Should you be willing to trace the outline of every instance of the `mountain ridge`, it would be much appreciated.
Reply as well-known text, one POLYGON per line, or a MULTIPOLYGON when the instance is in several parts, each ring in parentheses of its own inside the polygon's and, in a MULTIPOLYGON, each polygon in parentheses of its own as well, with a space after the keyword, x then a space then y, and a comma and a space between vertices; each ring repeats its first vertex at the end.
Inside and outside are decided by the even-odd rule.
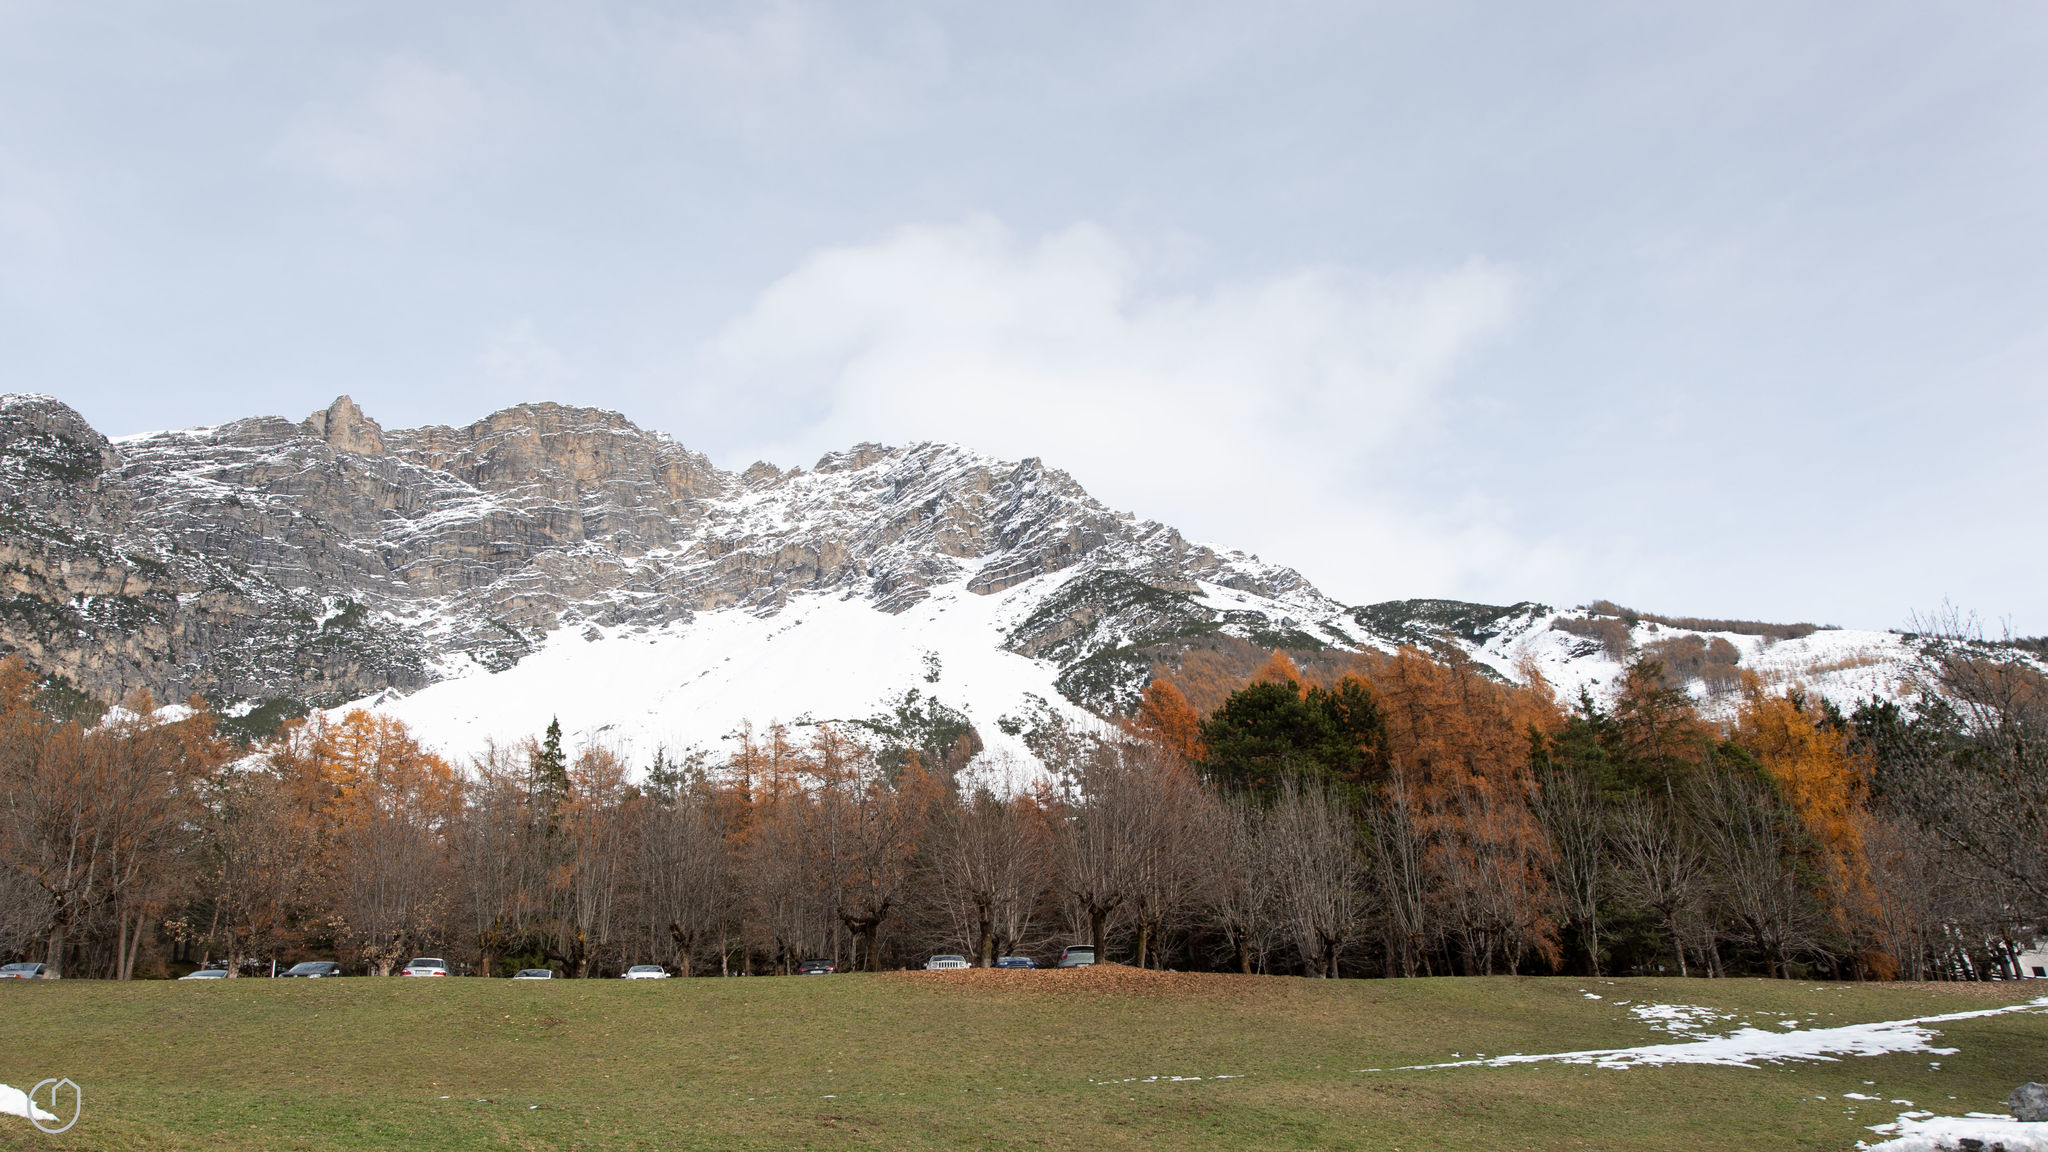
MULTIPOLYGON (((702 665, 775 663, 767 646, 808 622, 814 654, 881 705, 907 691, 952 691, 981 729, 1018 727, 1033 708, 1079 717, 1125 710, 1157 668, 1173 669, 1196 652, 1285 648, 1313 655, 1410 644, 1474 660, 1505 680, 1539 671, 1565 691, 1610 679, 1635 647, 1664 645, 1710 697, 1738 665, 1771 677, 1815 679, 1823 695, 1893 694, 1912 647, 1896 633, 1814 632, 1790 639, 1678 628, 1682 620, 1599 609, 1418 600, 1344 606, 1292 569, 1187 539, 1173 527, 1109 509, 1039 457, 1007 462, 946 443, 864 444, 825 454, 808 470, 760 462, 734 472, 614 411, 549 403, 515 405, 465 425, 386 430, 345 395, 302 420, 255 416, 216 426, 108 439, 51 396, 0 396, 0 649, 20 652, 37 672, 105 703, 144 688, 163 700, 200 692, 228 711, 264 718, 363 700, 445 730, 451 750, 510 735, 436 713, 460 680, 511 690, 545 668, 590 679, 567 644, 655 646, 667 654, 643 673, 662 688, 616 687, 645 717, 637 743, 711 740, 753 714, 775 685, 728 678, 729 692, 682 693, 711 674, 702 665), (921 668, 950 666, 971 682, 926 680, 921 668), (670 714, 738 708, 740 713, 682 723, 670 714), (828 600, 878 617, 823 610, 828 600), (699 641, 728 634, 729 652, 699 641)), ((809 688, 837 710, 862 707, 828 677, 809 688)), ((547 683, 522 688, 521 713, 546 706, 547 683)), ((795 696, 772 704, 788 717, 824 711, 795 696)), ((586 735, 619 729, 593 700, 586 735)), ((496 713, 480 699, 467 704, 472 719, 496 713)))

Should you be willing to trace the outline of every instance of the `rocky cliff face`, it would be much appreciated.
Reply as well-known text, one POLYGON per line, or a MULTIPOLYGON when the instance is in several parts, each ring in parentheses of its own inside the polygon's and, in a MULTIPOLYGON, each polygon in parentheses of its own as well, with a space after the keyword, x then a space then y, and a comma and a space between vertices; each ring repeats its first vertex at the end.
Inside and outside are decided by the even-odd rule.
POLYGON ((1630 617, 1622 610, 1411 600, 1345 608, 1290 570, 1190 542, 1169 527, 1105 509, 1069 477, 1035 459, 1003 462, 945 444, 857 445, 795 470, 760 462, 735 473, 612 412, 550 404, 518 405, 466 426, 385 430, 346 397, 300 421, 268 417, 109 441, 59 400, 0 395, 0 652, 18 652, 62 695, 113 703, 145 689, 162 702, 199 692, 255 730, 282 715, 374 696, 450 746, 528 734, 539 716, 574 705, 589 738, 705 743, 746 718, 853 715, 914 693, 945 694, 999 743, 1047 712, 1128 708, 1153 671, 1193 657, 1247 671, 1279 646, 1334 670, 1357 648, 1405 645, 1478 662, 1506 680, 1539 673, 1569 696, 1612 680, 1634 652, 1657 657, 1711 706, 1745 668, 1773 684, 1799 683, 1848 707, 1872 694, 1895 696, 1917 649, 1900 635, 1630 617))
MULTIPOLYGON (((1076 567, 1085 572, 1003 640, 1013 651, 1074 666, 1155 632, 1225 626, 1227 611, 1201 603, 1203 586, 1238 590, 1258 602, 1236 624, 1269 631, 1342 612, 1293 571, 1192 544, 1168 527, 1110 511, 1041 461, 1001 462, 946 445, 860 446, 824 457, 809 471, 758 464, 737 474, 612 412, 550 404, 518 405, 461 428, 384 429, 346 397, 299 422, 270 417, 109 441, 62 403, 44 396, 0 398, 0 648, 104 701, 147 688, 161 700, 200 691, 220 703, 281 698, 327 705, 388 689, 406 692, 458 671, 507 669, 557 630, 676 625, 706 611, 778 612, 793 595, 833 595, 899 614, 945 583, 986 595, 1076 567)), ((1127 659, 1091 690, 1101 703, 1131 693, 1138 660, 1127 659)))

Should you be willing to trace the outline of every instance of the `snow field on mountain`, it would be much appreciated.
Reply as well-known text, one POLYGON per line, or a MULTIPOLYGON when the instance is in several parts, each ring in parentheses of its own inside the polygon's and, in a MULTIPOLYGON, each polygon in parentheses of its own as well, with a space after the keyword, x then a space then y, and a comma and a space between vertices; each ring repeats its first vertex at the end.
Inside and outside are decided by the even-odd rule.
MULTIPOLYGON (((1780 692, 1798 685, 1849 712, 1873 696, 1898 700, 1905 694, 1902 683, 1920 656, 1899 633, 1825 628, 1800 639, 1784 640, 1726 632, 1699 632, 1642 624, 1631 635, 1639 649, 1656 641, 1692 635, 1726 640, 1740 652, 1740 667, 1758 674, 1766 690, 1780 692)), ((1473 657, 1512 679, 1520 680, 1519 666, 1528 659, 1569 705, 1584 686, 1598 700, 1604 700, 1621 676, 1624 666, 1603 652, 1586 653, 1587 639, 1551 628, 1552 623, 1567 612, 1537 618, 1528 630, 1507 632, 1470 651, 1473 657)), ((1696 681, 1691 688, 1708 716, 1718 718, 1732 710, 1736 694, 1711 695, 1696 681)))
POLYGON ((968 715, 985 743, 975 770, 1006 777, 1029 773, 1038 764, 1020 738, 1000 731, 998 719, 1031 711, 1034 695, 1075 723, 1100 723, 1058 694, 1055 667, 1002 649, 1003 631, 1066 578, 1057 573, 987 597, 966 591, 966 580, 936 588, 928 598, 896 616, 880 611, 865 599, 798 595, 770 617, 738 609, 697 614, 693 620, 649 629, 559 629, 518 665, 494 675, 473 664, 447 668, 454 675, 406 697, 378 696, 356 703, 404 721, 424 743, 461 762, 494 741, 503 745, 541 734, 552 717, 559 717, 569 746, 603 745, 617 749, 642 769, 659 746, 675 754, 697 746, 716 754, 737 747, 730 737, 747 721, 759 731, 773 723, 862 719, 884 712, 912 688, 968 715))

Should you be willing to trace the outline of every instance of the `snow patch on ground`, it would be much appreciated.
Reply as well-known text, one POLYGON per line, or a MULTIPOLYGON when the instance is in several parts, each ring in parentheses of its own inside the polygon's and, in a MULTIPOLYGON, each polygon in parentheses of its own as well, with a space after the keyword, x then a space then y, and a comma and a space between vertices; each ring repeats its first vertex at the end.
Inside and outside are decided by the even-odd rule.
POLYGON ((1157 1075, 1141 1078, 1135 1077, 1106 1080, 1088 1080, 1090 1084, 1102 1086, 1127 1084, 1174 1083, 1185 1083, 1224 1080, 1243 1078, 1245 1074, 1220 1074, 1208 1076, 1191 1076, 1157 1075))
POLYGON ((37 1106, 31 1105, 26 1091, 0 1083, 0 1114, 11 1115, 29 1119, 54 1121, 60 1119, 57 1115, 37 1106))
POLYGON ((2024 1004, 1933 1016, 1820 1029, 1771 1032, 1756 1028, 1742 1028, 1723 1036, 1711 1036, 1689 1041, 1624 1048, 1540 1054, 1520 1054, 1408 1067, 1403 1071, 1475 1066, 1495 1067, 1544 1062, 1583 1064, 1614 1069, 1680 1064, 1700 1064, 1745 1067, 1789 1061, 1834 1061, 1842 1058, 1913 1052, 1951 1055, 1958 1049, 1933 1047, 1938 1031, 1929 1025, 2021 1012, 2048 1012, 2048 996, 2024 1004))
POLYGON ((1937 1116, 1926 1112, 1901 1113, 1893 1123, 1870 1126, 1870 1131, 1895 1138, 1874 1145, 1859 1141, 1858 1148, 1874 1152, 1960 1152, 1965 1149, 1986 1152, 2002 1148, 2003 1152, 2048 1152, 2048 1123, 2022 1122, 2003 1114, 1970 1113, 1962 1117, 1937 1116))
POLYGON ((1697 1031, 1704 1026, 1733 1018, 1707 1007, 1675 1004, 1639 1004, 1628 1009, 1635 1018, 1655 1029, 1681 1035, 1697 1031))

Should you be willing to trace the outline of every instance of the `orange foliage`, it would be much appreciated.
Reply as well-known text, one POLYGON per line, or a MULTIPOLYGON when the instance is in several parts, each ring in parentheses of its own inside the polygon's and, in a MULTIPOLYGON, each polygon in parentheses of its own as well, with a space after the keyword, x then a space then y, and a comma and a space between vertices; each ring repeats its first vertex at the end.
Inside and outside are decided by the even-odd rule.
POLYGON ((1733 724, 1733 738, 1757 757, 1818 847, 1830 904, 1840 922, 1864 918, 1875 902, 1864 839, 1871 819, 1864 802, 1871 767, 1851 749, 1848 733, 1822 726, 1789 695, 1765 695, 1753 673, 1745 677, 1745 697, 1733 724))
POLYGON ((1267 662, 1251 675, 1246 683, 1258 683, 1265 682, 1291 684, 1300 692, 1304 678, 1299 666, 1282 650, 1275 649, 1267 662))
POLYGON ((1530 950, 1554 964, 1558 961, 1557 895, 1549 879, 1551 846, 1531 807, 1535 784, 1529 761, 1529 729, 1552 730, 1562 723, 1554 700, 1543 686, 1519 688, 1489 681, 1466 661, 1439 662, 1410 647, 1391 657, 1364 656, 1358 665, 1381 702, 1395 784, 1407 790, 1429 842, 1428 860, 1438 880, 1437 903, 1463 944, 1467 962, 1489 973, 1498 955, 1514 972, 1530 950))
POLYGON ((1135 727, 1143 734, 1173 752, 1184 761, 1201 760, 1206 751, 1200 736, 1201 717, 1171 680, 1162 678, 1152 681, 1145 690, 1135 721, 1135 727))

